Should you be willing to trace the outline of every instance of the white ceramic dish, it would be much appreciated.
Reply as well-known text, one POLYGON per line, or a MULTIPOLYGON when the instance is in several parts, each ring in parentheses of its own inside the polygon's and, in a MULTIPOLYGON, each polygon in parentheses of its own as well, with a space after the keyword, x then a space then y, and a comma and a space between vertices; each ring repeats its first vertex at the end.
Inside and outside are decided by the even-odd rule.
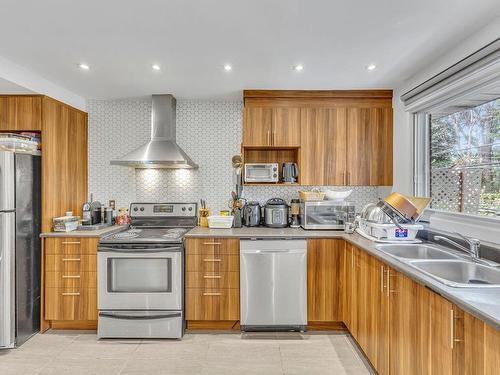
POLYGON ((352 190, 344 190, 340 191, 334 190, 326 190, 325 193, 325 198, 328 200, 344 200, 348 197, 349 197, 352 192, 352 190))

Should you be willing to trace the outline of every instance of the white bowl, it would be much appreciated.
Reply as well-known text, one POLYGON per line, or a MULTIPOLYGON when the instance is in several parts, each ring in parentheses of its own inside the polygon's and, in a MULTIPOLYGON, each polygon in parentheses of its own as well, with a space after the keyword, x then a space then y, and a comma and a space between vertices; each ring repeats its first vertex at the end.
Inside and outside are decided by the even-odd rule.
POLYGON ((325 193, 325 198, 328 200, 345 200, 352 192, 352 190, 345 190, 339 191, 341 190, 336 191, 332 190, 326 190, 325 193))

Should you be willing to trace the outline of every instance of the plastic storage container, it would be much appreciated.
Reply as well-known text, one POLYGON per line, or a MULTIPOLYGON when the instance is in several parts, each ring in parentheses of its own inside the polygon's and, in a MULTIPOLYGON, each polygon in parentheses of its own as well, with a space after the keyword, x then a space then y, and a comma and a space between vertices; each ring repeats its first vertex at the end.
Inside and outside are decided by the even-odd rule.
POLYGON ((402 230, 393 224, 387 224, 367 223, 362 221, 358 224, 360 224, 360 228, 364 232, 378 239, 384 239, 396 241, 410 241, 414 240, 419 230, 423 229, 423 225, 419 224, 400 224, 402 230))
POLYGON ((209 228, 228 229, 232 227, 234 216, 208 216, 208 224, 209 228))

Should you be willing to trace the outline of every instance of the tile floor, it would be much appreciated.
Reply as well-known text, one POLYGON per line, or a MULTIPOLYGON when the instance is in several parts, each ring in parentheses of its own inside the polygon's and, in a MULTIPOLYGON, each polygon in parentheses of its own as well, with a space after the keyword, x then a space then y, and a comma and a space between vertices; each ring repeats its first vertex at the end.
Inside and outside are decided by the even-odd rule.
POLYGON ((95 333, 66 331, 36 336, 16 350, 0 351, 0 375, 21 374, 37 374, 42 375, 69 374, 73 375, 88 374, 112 375, 117 374, 201 374, 205 375, 220 374, 261 374, 265 375, 284 374, 305 374, 309 375, 322 374, 372 374, 372 370, 368 367, 347 335, 318 333, 304 334, 246 334, 206 333, 188 334, 180 341, 130 340, 97 340, 95 333))

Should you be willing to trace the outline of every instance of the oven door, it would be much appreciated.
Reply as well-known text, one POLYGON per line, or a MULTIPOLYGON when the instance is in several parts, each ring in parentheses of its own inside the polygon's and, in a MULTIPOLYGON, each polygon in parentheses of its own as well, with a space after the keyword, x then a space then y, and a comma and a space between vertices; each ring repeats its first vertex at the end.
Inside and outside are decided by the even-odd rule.
POLYGON ((99 310, 182 310, 182 249, 181 245, 175 246, 156 245, 152 248, 135 245, 104 245, 99 247, 98 258, 98 304, 99 310))

